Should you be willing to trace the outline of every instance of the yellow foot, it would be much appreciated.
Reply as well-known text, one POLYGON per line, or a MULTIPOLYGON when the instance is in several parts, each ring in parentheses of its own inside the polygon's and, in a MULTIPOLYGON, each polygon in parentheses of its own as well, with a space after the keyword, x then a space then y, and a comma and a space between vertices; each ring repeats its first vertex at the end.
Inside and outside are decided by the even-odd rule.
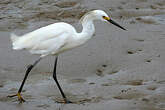
POLYGON ((12 98, 10 97, 16 97, 17 96, 20 103, 26 102, 25 101, 22 97, 20 93, 18 92, 17 94, 6 96, 8 97, 12 98))

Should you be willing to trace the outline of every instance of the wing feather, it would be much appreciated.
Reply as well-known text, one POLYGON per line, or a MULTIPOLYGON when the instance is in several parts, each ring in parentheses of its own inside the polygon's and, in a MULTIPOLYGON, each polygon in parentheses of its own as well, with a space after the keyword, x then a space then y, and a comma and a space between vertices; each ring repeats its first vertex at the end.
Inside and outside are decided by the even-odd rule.
POLYGON ((32 53, 42 54, 43 52, 45 53, 54 49, 55 50, 56 50, 62 45, 64 45, 65 39, 75 32, 75 30, 71 25, 66 23, 61 22, 59 23, 55 23, 41 28, 29 33, 24 35, 20 37, 14 42, 13 43, 13 48, 16 49, 26 49, 30 51, 32 53))
POLYGON ((65 46, 66 41, 67 43, 67 37, 68 39, 69 35, 68 33, 63 33, 58 37, 51 38, 43 41, 42 41, 34 46, 32 47, 34 48, 30 49, 30 52, 33 54, 41 54, 43 55, 54 54, 58 53, 58 51, 64 44, 65 46))

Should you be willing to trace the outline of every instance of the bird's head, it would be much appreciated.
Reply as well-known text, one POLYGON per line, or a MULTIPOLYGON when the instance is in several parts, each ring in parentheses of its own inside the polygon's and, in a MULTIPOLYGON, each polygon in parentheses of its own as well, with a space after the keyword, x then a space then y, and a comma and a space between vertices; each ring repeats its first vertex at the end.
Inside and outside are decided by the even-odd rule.
POLYGON ((92 16, 94 20, 99 20, 106 21, 110 19, 111 18, 107 15, 109 14, 107 14, 102 10, 93 10, 93 12, 92 10, 90 14, 92 15, 92 16))
POLYGON ((100 10, 94 10, 93 12, 94 14, 96 19, 104 21, 111 23, 116 26, 124 30, 127 30, 125 28, 121 26, 110 18, 108 15, 108 13, 107 15, 104 11, 100 10))
POLYGON ((100 20, 105 21, 111 23, 116 26, 124 30, 127 30, 125 28, 121 26, 110 18, 108 15, 109 14, 107 14, 102 10, 95 10, 91 11, 85 14, 81 19, 81 20, 85 20, 83 19, 86 18, 89 20, 89 19, 94 20, 100 20))

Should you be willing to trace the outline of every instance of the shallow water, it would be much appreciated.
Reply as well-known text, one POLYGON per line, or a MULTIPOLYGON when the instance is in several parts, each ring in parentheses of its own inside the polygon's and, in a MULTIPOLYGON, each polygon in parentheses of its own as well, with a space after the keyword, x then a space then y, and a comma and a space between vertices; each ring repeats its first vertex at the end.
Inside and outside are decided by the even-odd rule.
POLYGON ((23 110, 46 110, 58 109, 63 110, 71 110, 75 109, 79 110, 83 109, 94 110, 92 109, 98 110, 102 109, 107 110, 110 108, 114 110, 130 110, 134 109, 143 110, 165 110, 165 77, 164 70, 165 54, 164 31, 165 27, 164 23, 165 13, 165 2, 162 0, 153 1, 155 0, 134 0, 130 1, 126 0, 102 0, 104 1, 94 0, 91 1, 85 0, 78 1, 74 0, 64 1, 66 0, 59 1, 49 0, 45 1, 19 0, 14 1, 10 0, 5 0, 0 2, 0 54, 0 109, 5 110, 23 110), (110 24, 104 23, 99 21, 95 22, 96 28, 95 36, 83 46, 64 53, 59 56, 58 75, 59 81, 67 96, 70 100, 80 103, 70 104, 59 104, 55 102, 62 98, 52 78, 52 73, 54 57, 50 56, 44 59, 34 68, 27 81, 24 88, 23 95, 27 102, 21 104, 18 103, 17 98, 7 98, 6 96, 17 92, 23 77, 26 66, 30 64, 39 57, 38 56, 32 55, 25 51, 14 51, 11 49, 11 45, 9 37, 11 32, 15 32, 19 35, 26 33, 45 25, 59 21, 64 21, 73 24, 80 33, 81 28, 80 24, 77 23, 79 18, 86 12, 92 9, 104 9, 112 18, 123 26, 129 30, 125 32, 110 24))

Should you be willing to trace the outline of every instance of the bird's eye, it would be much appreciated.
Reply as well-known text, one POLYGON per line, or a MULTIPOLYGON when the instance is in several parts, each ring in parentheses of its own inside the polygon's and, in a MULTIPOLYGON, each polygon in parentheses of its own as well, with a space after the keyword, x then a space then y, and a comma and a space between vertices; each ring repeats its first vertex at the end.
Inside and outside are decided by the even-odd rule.
POLYGON ((103 16, 104 20, 106 17, 107 16, 103 16))
POLYGON ((103 19, 108 20, 110 20, 110 18, 105 16, 103 16, 103 19))

